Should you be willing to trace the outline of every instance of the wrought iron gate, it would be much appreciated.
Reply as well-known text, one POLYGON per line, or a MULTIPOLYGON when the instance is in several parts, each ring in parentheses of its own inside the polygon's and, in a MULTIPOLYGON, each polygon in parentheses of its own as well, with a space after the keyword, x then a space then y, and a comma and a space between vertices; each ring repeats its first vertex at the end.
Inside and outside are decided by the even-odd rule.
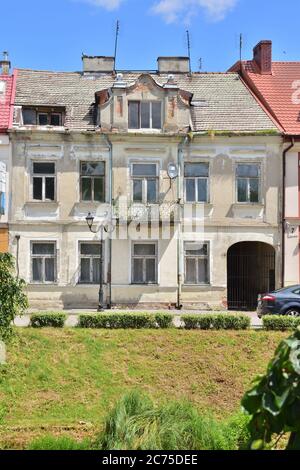
POLYGON ((266 293, 275 289, 275 250, 270 246, 262 243, 254 242, 242 242, 230 248, 228 252, 227 268, 228 276, 228 308, 234 310, 255 310, 257 306, 257 298, 259 293, 266 293))

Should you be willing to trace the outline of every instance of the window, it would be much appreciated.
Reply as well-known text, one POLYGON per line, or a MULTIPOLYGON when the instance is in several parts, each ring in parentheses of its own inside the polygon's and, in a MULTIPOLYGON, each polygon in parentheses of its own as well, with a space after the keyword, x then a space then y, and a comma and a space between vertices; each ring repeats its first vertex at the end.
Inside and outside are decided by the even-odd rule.
POLYGON ((55 173, 55 163, 47 162, 33 162, 33 199, 41 201, 55 201, 55 182, 56 178, 55 173))
POLYGON ((32 282, 43 283, 52 283, 56 282, 56 242, 32 242, 31 247, 32 274, 32 282))
POLYGON ((236 172, 237 184, 237 201, 240 203, 258 203, 260 199, 260 166, 257 164, 238 164, 236 172))
POLYGON ((86 243, 80 242, 80 283, 91 284, 99 284, 100 280, 100 243, 86 243))
POLYGON ((133 189, 132 193, 134 202, 151 203, 157 203, 158 184, 157 169, 157 164, 147 164, 133 163, 132 166, 132 185, 133 189))
POLYGON ((48 125, 53 126, 63 126, 63 112, 61 109, 37 108, 23 108, 22 112, 23 116, 23 125, 35 125, 44 126, 48 125))
POLYGON ((129 107, 129 117, 128 115, 129 124, 128 125, 129 129, 161 129, 162 125, 162 106, 160 101, 130 101, 128 105, 129 107))
POLYGON ((4 81, 0 81, 0 97, 5 95, 6 87, 6 82, 4 81))
POLYGON ((155 284, 157 281, 157 245, 152 243, 133 243, 132 268, 132 284, 155 284))
POLYGON ((201 284, 210 284, 209 265, 209 243, 204 243, 186 242, 184 245, 185 269, 185 283, 194 285, 201 284))
POLYGON ((186 163, 184 168, 185 184, 185 198, 186 202, 208 202, 209 197, 208 195, 209 173, 209 163, 186 163))
POLYGON ((105 202, 105 162, 81 162, 81 200, 88 202, 105 202))

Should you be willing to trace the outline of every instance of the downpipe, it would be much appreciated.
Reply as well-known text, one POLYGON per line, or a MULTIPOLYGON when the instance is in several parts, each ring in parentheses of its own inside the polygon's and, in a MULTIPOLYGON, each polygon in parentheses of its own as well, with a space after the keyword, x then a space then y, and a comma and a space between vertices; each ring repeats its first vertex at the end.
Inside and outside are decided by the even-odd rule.
POLYGON ((282 251, 281 255, 282 259, 281 262, 282 264, 281 269, 282 267, 281 274, 281 286, 284 287, 285 285, 285 230, 286 208, 286 156, 289 151, 294 147, 295 143, 295 139, 293 138, 292 137, 290 145, 283 151, 283 161, 282 178, 283 176, 282 185, 282 192, 283 190, 282 197, 282 234, 281 251, 282 251))
MULTIPOLYGON (((113 186, 112 188, 113 182, 113 150, 111 141, 107 134, 102 134, 109 148, 109 198, 111 226, 112 228, 113 208, 113 186)), ((106 301, 107 305, 107 309, 111 309, 112 305, 112 239, 110 235, 108 238, 108 256, 107 279, 107 296, 106 301)), ((109 231, 109 235, 113 234, 109 231)))

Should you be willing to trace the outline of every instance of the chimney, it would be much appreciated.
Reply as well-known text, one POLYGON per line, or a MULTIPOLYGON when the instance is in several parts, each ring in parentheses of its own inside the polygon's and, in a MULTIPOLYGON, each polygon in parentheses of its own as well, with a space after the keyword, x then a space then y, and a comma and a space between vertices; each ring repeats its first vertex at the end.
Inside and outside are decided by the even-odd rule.
POLYGON ((114 72, 115 68, 115 59, 114 57, 102 56, 92 56, 82 55, 83 66, 83 70, 84 72, 88 72, 109 73, 114 72))
POLYGON ((1 75, 9 75, 11 64, 8 57, 8 53, 9 52, 5 51, 3 53, 3 58, 4 59, 0 60, 0 71, 1 75))
POLYGON ((261 74, 272 74, 272 41, 268 40, 263 40, 257 44, 253 50, 253 58, 260 70, 261 74))
POLYGON ((189 73, 190 71, 190 62, 189 57, 158 57, 157 62, 158 60, 158 72, 161 73, 189 73))

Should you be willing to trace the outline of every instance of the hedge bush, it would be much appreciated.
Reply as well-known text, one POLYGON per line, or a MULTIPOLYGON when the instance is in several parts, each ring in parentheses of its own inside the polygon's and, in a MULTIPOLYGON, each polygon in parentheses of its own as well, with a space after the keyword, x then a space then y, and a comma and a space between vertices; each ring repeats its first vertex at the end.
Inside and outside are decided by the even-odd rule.
POLYGON ((104 313, 102 314, 83 314, 79 316, 79 320, 78 327, 83 328, 94 328, 101 329, 99 328, 118 329, 139 329, 146 328, 144 329, 163 328, 167 328, 171 327, 173 319, 173 315, 162 313, 157 314, 145 313, 112 313, 108 314, 104 313))
POLYGON ((296 330, 300 325, 300 318, 280 315, 277 316, 273 315, 267 315, 263 317, 263 326, 266 330, 271 331, 279 331, 296 330))
POLYGON ((212 329, 217 330, 245 330, 249 328, 251 323, 250 318, 245 315, 216 314, 200 314, 198 315, 186 315, 182 316, 181 320, 183 321, 183 328, 188 329, 195 329, 208 330, 212 329))
POLYGON ((40 312, 42 313, 38 313, 31 315, 30 322, 30 326, 34 328, 52 327, 59 328, 63 328, 66 320, 66 314, 58 312, 40 312))

